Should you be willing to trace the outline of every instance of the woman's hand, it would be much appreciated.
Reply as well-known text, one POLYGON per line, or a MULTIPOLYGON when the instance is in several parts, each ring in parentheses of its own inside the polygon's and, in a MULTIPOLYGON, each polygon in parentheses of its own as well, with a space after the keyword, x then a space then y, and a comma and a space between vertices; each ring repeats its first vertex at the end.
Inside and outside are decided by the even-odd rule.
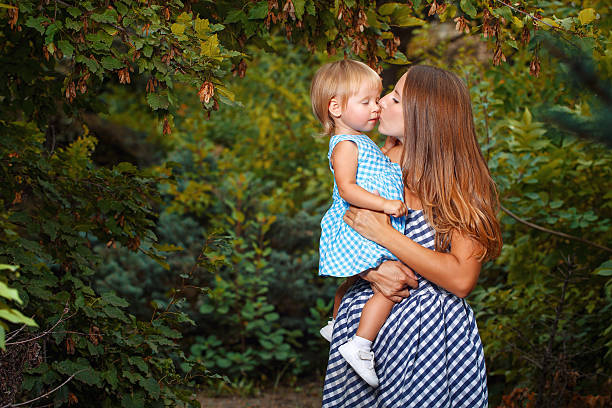
POLYGON ((418 288, 418 282, 415 275, 410 268, 398 261, 385 261, 376 268, 367 271, 362 273, 361 277, 371 283, 372 288, 375 292, 379 292, 389 299, 394 302, 399 302, 404 298, 410 296, 410 288, 418 288))
POLYGON ((389 217, 386 214, 366 209, 351 206, 346 212, 343 219, 346 223, 361 235, 370 240, 380 244, 382 239, 385 235, 387 228, 393 229, 391 226, 389 217))

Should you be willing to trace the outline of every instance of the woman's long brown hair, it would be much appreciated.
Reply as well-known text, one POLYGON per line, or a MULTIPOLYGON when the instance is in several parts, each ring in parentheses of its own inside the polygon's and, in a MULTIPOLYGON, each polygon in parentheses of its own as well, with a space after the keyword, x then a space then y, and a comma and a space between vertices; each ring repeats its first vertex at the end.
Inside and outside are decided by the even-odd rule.
POLYGON ((413 66, 408 70, 402 96, 404 121, 404 148, 402 160, 405 186, 420 198, 426 217, 436 231, 435 248, 438 252, 449 250, 453 232, 458 232, 478 243, 474 256, 481 262, 499 256, 502 245, 500 226, 496 216, 499 209, 499 201, 496 187, 480 149, 475 131, 470 97, 466 85, 453 73, 431 66, 413 66))

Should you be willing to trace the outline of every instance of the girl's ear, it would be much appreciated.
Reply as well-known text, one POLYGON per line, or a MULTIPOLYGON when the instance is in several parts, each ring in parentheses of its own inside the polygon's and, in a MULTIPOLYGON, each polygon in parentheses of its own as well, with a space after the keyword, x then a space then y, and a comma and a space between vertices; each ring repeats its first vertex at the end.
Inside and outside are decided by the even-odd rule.
POLYGON ((338 100, 334 97, 330 100, 330 101, 328 105, 328 110, 331 115, 336 118, 340 117, 342 113, 342 108, 338 100))

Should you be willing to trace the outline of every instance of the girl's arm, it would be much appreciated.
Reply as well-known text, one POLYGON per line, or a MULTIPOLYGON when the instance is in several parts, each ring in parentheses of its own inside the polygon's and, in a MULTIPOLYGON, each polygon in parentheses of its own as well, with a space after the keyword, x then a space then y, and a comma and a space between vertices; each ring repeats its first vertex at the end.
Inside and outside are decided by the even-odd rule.
POLYGON ((460 297, 466 297, 475 287, 481 268, 481 263, 473 255, 478 244, 458 232, 453 234, 451 240, 451 251, 447 253, 434 251, 421 246, 391 227, 387 216, 378 212, 352 207, 345 213, 344 221, 362 235, 386 248, 415 271, 430 281, 442 287, 460 297))
POLYGON ((397 217, 405 214, 406 210, 404 204, 398 200, 387 200, 380 196, 369 192, 356 184, 356 178, 358 158, 358 148, 352 141, 341 141, 335 147, 332 153, 331 159, 336 183, 340 196, 351 205, 383 212, 397 217))

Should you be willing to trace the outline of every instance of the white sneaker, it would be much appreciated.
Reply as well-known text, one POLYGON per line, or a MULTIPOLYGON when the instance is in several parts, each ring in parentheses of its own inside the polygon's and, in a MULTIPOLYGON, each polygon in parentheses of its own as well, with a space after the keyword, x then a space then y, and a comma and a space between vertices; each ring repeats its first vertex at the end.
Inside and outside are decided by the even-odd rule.
POLYGON ((379 383, 374 367, 374 353, 371 351, 360 349, 356 346, 352 340, 339 347, 339 352, 351 366, 370 386, 374 388, 378 387, 379 383))
POLYGON ((333 327, 336 319, 332 319, 328 321, 328 323, 324 327, 320 329, 320 333, 323 338, 329 342, 331 342, 332 337, 333 333, 333 327))

